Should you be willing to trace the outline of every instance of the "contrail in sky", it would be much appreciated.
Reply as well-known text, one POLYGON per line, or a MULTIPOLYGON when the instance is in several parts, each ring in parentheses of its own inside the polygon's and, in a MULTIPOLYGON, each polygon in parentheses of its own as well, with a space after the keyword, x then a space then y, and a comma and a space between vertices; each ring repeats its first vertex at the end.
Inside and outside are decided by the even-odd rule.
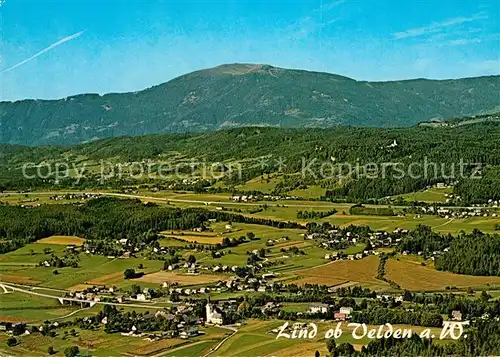
POLYGON ((56 42, 44 49, 30 57, 8 68, 1 71, 0 73, 4 73, 12 70, 20 66, 21 66, 43 54, 64 43, 72 40, 77 38, 82 35, 84 31, 80 31, 80 32, 74 34, 66 37, 56 42))

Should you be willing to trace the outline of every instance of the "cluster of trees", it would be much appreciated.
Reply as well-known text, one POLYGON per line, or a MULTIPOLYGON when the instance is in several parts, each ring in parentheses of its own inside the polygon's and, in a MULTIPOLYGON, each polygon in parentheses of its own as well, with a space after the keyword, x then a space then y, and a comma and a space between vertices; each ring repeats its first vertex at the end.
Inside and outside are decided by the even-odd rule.
POLYGON ((138 313, 135 311, 121 311, 114 306, 107 305, 95 316, 84 318, 78 318, 74 321, 80 328, 87 329, 97 329, 105 317, 107 321, 103 330, 108 333, 128 332, 133 331, 133 326, 138 331, 142 332, 163 331, 178 331, 178 324, 183 321, 188 324, 192 324, 196 322, 198 317, 204 317, 204 306, 200 300, 195 307, 194 315, 195 319, 193 320, 187 316, 183 317, 177 317, 174 319, 167 319, 162 315, 156 316, 152 315, 148 312, 138 313))
POLYGON ((311 220, 324 218, 332 215, 338 212, 337 211, 336 209, 332 209, 328 211, 305 211, 299 210, 297 213, 297 218, 300 219, 311 219, 311 220))
POLYGON ((454 188, 454 193, 460 196, 464 202, 471 203, 483 203, 490 199, 495 200, 500 200, 500 167, 496 166, 490 166, 486 167, 483 165, 479 174, 480 178, 466 178, 459 181, 454 188))
POLYGON ((286 248, 281 248, 280 251, 282 253, 287 253, 295 255, 306 255, 306 253, 304 250, 300 250, 297 246, 294 246, 286 248))
POLYGON ((450 271, 461 274, 488 276, 500 276, 500 256, 498 253, 500 250, 500 236, 496 234, 494 235, 484 234, 475 229, 471 234, 459 234, 450 244, 449 250, 437 258, 435 263, 436 269, 450 271))
POLYGON ((500 276, 500 258, 498 254, 500 250, 500 236, 497 234, 485 234, 475 228, 470 234, 464 233, 454 236, 449 234, 443 235, 432 231, 430 227, 421 225, 404 237, 401 243, 396 249, 400 252, 406 251, 415 254, 420 254, 425 258, 432 257, 435 251, 439 254, 435 257, 435 269, 449 271, 460 274, 487 276, 500 276))
MULTIPOLYGON (((197 180, 196 182, 190 183, 175 182, 171 185, 171 189, 173 190, 180 191, 178 190, 185 191, 193 191, 196 193, 201 193, 206 192, 206 189, 215 183, 215 180, 211 181, 205 180, 197 180)), ((196 170, 196 167, 191 167, 190 169, 192 170, 196 170)))
POLYGON ((500 315, 500 301, 496 300, 490 300, 491 296, 485 291, 483 291, 479 299, 475 299, 459 294, 431 294, 413 293, 405 291, 403 295, 405 301, 425 306, 432 306, 433 309, 441 314, 446 315, 451 317, 451 311, 456 310, 462 312, 463 318, 468 319, 480 318, 486 315, 491 317, 500 315))
POLYGON ((256 254, 253 252, 247 251, 246 253, 248 257, 247 260, 246 264, 252 266, 259 262, 263 261, 266 256, 266 249, 264 248, 260 248, 256 254))
POLYGON ((437 327, 442 327, 443 319, 439 313, 423 307, 413 309, 413 311, 407 311, 406 309, 398 308, 393 309, 378 305, 372 306, 370 303, 366 309, 359 311, 354 311, 351 319, 353 322, 370 324, 375 325, 382 325, 386 323, 397 324, 405 324, 418 326, 437 327))
POLYGON ((355 286, 353 287, 340 287, 335 290, 335 292, 338 296, 343 297, 365 298, 374 298, 376 297, 376 293, 368 288, 366 288, 359 286, 355 286))
POLYGON ((413 254, 420 254, 425 258, 431 257, 434 251, 442 251, 446 248, 449 247, 454 238, 451 234, 443 235, 433 231, 431 227, 423 225, 418 225, 415 230, 410 231, 408 235, 406 235, 398 246, 396 251, 402 252, 406 251, 413 254))
POLYGON ((352 215, 363 215, 384 216, 394 216, 394 211, 389 207, 368 207, 361 205, 356 205, 351 207, 350 206, 349 213, 352 215))
POLYGON ((54 235, 73 235, 91 239, 90 246, 97 251, 109 255, 116 255, 116 248, 110 240, 125 238, 129 239, 128 244, 132 249, 142 243, 149 244, 157 239, 155 232, 167 230, 184 230, 196 228, 211 219, 265 225, 281 228, 293 228, 304 229, 301 225, 295 222, 282 222, 265 219, 249 217, 225 212, 211 211, 198 208, 182 209, 160 206, 153 204, 144 204, 138 200, 126 200, 103 197, 97 199, 93 199, 82 205, 43 205, 39 207, 28 208, 16 206, 0 206, 0 253, 4 253, 21 247, 26 244, 42 238, 54 235))
POLYGON ((41 260, 39 263, 39 266, 47 266, 60 268, 67 267, 78 268, 78 255, 67 256, 67 255, 63 256, 63 258, 60 258, 54 254, 52 254, 49 258, 41 260))
POLYGON ((126 280, 138 278, 144 275, 144 273, 142 272, 136 272, 136 270, 131 268, 127 268, 129 269, 125 269, 124 274, 124 279, 128 279, 126 280))
POLYGON ((329 201, 336 201, 340 199, 344 199, 350 202, 360 202, 371 203, 373 199, 378 199, 390 196, 395 196, 400 194, 418 191, 426 187, 442 181, 441 179, 428 179, 423 177, 423 173, 421 173, 422 178, 399 177, 397 173, 391 173, 391 169, 387 176, 378 178, 369 178, 361 177, 356 180, 348 181, 344 186, 328 189, 322 199, 329 201))
POLYGON ((396 289, 399 289, 400 287, 397 283, 393 281, 388 279, 385 274, 386 274, 386 264, 389 258, 389 257, 394 255, 394 253, 390 253, 386 254, 387 253, 382 253, 380 256, 379 267, 378 265, 377 275, 377 279, 379 279, 388 282, 391 286, 392 287, 396 289))
POLYGON ((385 267, 388 259, 388 255, 386 254, 381 254, 378 268, 377 273, 377 279, 384 280, 385 280, 385 267))
POLYGON ((160 231, 166 229, 189 229, 200 225, 200 211, 194 210, 183 210, 144 204, 137 200, 123 200, 111 198, 101 198, 92 200, 83 206, 71 205, 43 205, 39 207, 29 208, 14 206, 0 206, 0 238, 5 238, 6 242, 0 243, 0 252, 4 252, 16 246, 21 246, 25 243, 53 235, 74 235, 87 238, 102 239, 119 238, 141 234, 150 230, 160 231))
POLYGON ((235 247, 239 245, 247 242, 247 238, 250 240, 252 240, 256 239, 254 233, 249 231, 246 238, 245 236, 241 236, 237 238, 232 238, 224 237, 221 243, 216 245, 216 249, 220 249, 232 247, 235 247))

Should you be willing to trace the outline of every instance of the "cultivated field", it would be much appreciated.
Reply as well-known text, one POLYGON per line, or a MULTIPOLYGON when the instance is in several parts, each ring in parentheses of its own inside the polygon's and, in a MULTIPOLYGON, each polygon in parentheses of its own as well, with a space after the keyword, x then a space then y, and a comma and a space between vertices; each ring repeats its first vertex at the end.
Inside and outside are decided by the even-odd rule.
POLYGON ((314 283, 332 286, 347 282, 347 281, 360 283, 361 285, 380 286, 388 286, 388 284, 377 279, 376 278, 379 262, 379 258, 375 256, 369 256, 363 259, 352 261, 343 260, 330 263, 320 266, 314 268, 296 271, 296 275, 306 280, 298 281, 298 282, 303 284, 308 283, 314 283))
POLYGON ((44 254, 44 249, 48 248, 58 256, 62 256, 66 247, 62 245, 53 244, 33 243, 15 251, 0 255, 0 281, 28 285, 33 285, 64 289, 71 288, 78 284, 97 285, 112 285, 123 286, 132 284, 128 281, 124 280, 123 273, 126 268, 133 268, 146 274, 158 271, 163 268, 163 261, 147 260, 139 258, 120 259, 82 253, 79 253, 78 268, 67 267, 63 268, 45 267, 38 266, 39 262, 48 259, 50 254, 44 254), (143 269, 137 269, 142 263, 143 269), (53 274, 56 269, 58 274, 53 274))
POLYGON ((386 278, 400 285, 402 289, 417 291, 434 291, 443 290, 447 287, 465 288, 469 287, 480 288, 484 288, 496 286, 500 286, 500 277, 471 276, 467 275, 462 275, 439 271, 429 267, 423 266, 416 262, 406 261, 398 261, 391 258, 386 265, 386 278))
POLYGON ((244 185, 240 185, 235 188, 244 191, 260 191, 264 193, 269 193, 275 189, 278 183, 279 183, 283 180, 279 177, 273 176, 269 177, 269 179, 267 175, 264 177, 257 177, 248 181, 244 185))
POLYGON ((453 193, 451 188, 432 188, 421 191, 400 195, 400 197, 410 201, 436 202, 443 203, 447 200, 445 194, 453 193))
POLYGON ((130 337, 117 334, 108 334, 100 330, 82 330, 75 328, 76 336, 64 335, 66 329, 58 330, 58 335, 53 338, 39 334, 35 334, 18 337, 20 343, 13 347, 6 347, 6 341, 8 336, 4 334, 0 335, 0 355, 17 356, 47 356, 47 350, 48 346, 54 346, 57 352, 56 356, 63 356, 64 349, 70 346, 77 345, 80 349, 80 356, 90 355, 98 357, 125 356, 200 356, 219 342, 223 337, 225 331, 220 329, 204 329, 205 334, 191 340, 171 339, 151 342, 144 338, 130 337), (195 351, 194 346, 204 346, 193 354, 188 352, 195 351))
MULTIPOLYGON (((304 191, 302 196, 307 200, 299 201, 283 200, 271 202, 253 202, 249 205, 234 205, 229 194, 201 194, 173 192, 169 191, 153 192, 141 189, 137 195, 150 198, 142 200, 167 204, 169 199, 176 200, 186 200, 191 202, 178 202, 170 201, 170 205, 182 208, 202 206, 210 210, 215 210, 217 206, 243 210, 241 214, 285 221, 289 220, 303 223, 307 221, 297 219, 297 211, 302 210, 326 211, 334 207, 339 212, 322 220, 339 226, 356 225, 369 225, 372 229, 392 231, 397 228, 413 229, 420 224, 430 225, 436 232, 457 234, 462 230, 469 232, 476 228, 489 233, 494 232, 496 224, 500 224, 500 217, 477 217, 451 220, 433 216, 421 216, 409 215, 402 217, 353 216, 346 214, 352 204, 336 204, 318 201, 307 201, 309 194, 312 198, 317 194, 310 194, 309 191, 321 193, 320 187, 313 186, 306 190, 292 191, 300 195, 300 191, 304 191), (265 203, 269 206, 263 211, 252 215, 245 210, 254 209, 265 203)), ((32 193, 27 196, 13 193, 3 195, 4 200, 10 200, 10 204, 60 203, 66 201, 48 201, 49 195, 68 193, 55 191, 49 192, 32 193)), ((425 191, 417 192, 405 195, 406 198, 415 199, 431 202, 442 202, 449 189, 432 189, 425 191)), ((267 183, 267 179, 256 179, 244 186, 248 189, 255 189, 260 185, 273 187, 279 178, 271 178, 271 183, 267 183)))
POLYGON ((223 237, 215 234, 208 234, 198 233, 194 234, 193 232, 178 232, 174 233, 168 232, 162 232, 161 234, 168 238, 172 238, 176 239, 190 243, 209 244, 217 244, 222 242, 223 237))
POLYGON ((338 279, 334 277, 324 277, 316 276, 314 277, 299 277, 296 279, 284 280, 283 283, 290 284, 298 285, 299 286, 303 286, 307 284, 314 284, 332 286, 337 286, 346 283, 350 282, 349 281, 341 279, 341 278, 338 279))
POLYGON ((51 236, 51 237, 40 239, 35 243, 42 244, 65 245, 71 245, 80 246, 84 244, 85 240, 86 239, 74 236, 51 236))
POLYGON ((79 307, 64 306, 60 305, 57 300, 26 294, 19 292, 10 292, 0 294, 0 321, 23 322, 37 323, 62 317, 76 311, 79 307))
MULTIPOLYGON (((281 338, 277 340, 276 335, 270 332, 282 325, 285 321, 264 321, 248 320, 248 324, 239 329, 238 333, 233 336, 218 350, 217 355, 223 357, 276 356, 286 357, 293 356, 310 357, 315 355, 315 351, 319 351, 321 356, 328 355, 324 334, 327 330, 336 326, 336 323, 314 321, 318 327, 318 333, 317 337, 311 340, 281 338)), ((344 332, 342 336, 336 340, 337 345, 346 342, 350 343, 358 350, 371 341, 367 338, 356 340, 352 337, 352 329, 345 324, 341 327, 344 332)), ((394 328, 411 328, 414 333, 418 333, 422 331, 422 327, 402 325, 395 325, 394 328)), ((430 333, 439 334, 441 329, 437 328, 432 328, 430 333)), ((372 328, 375 326, 370 326, 367 328, 372 328)))
POLYGON ((293 190, 289 192, 290 195, 306 199, 316 198, 320 198, 320 197, 325 195, 326 191, 326 189, 319 186, 310 186, 306 189, 299 189, 293 190))
POLYGON ((42 282, 41 281, 32 279, 29 277, 21 275, 8 273, 4 273, 4 271, 0 272, 0 281, 7 283, 26 285, 37 285, 42 282))
POLYGON ((123 272, 114 272, 116 273, 112 273, 101 276, 97 278, 92 279, 87 282, 86 285, 108 285, 116 283, 122 280, 123 278, 123 272))
POLYGON ((175 338, 177 339, 167 339, 149 343, 149 344, 138 347, 130 351, 133 355, 148 356, 157 353, 186 344, 186 341, 181 339, 175 338))
POLYGON ((182 274, 171 272, 164 271, 161 271, 150 274, 147 274, 140 278, 133 280, 139 282, 146 282, 156 284, 162 284, 163 282, 172 283, 177 283, 184 286, 195 285, 207 284, 216 282, 227 279, 227 276, 222 275, 200 274, 192 275, 186 274, 182 274))
MULTIPOLYGON (((220 234, 224 237, 233 238, 238 238, 246 235, 251 232, 255 234, 255 240, 249 241, 243 244, 225 250, 225 255, 220 258, 213 258, 209 252, 202 252, 194 254, 198 261, 204 264, 209 264, 214 265, 218 264, 232 266, 236 265, 241 266, 246 265, 248 256, 247 252, 263 248, 267 248, 272 251, 265 256, 271 261, 283 256, 279 249, 290 247, 296 245, 302 249, 309 249, 310 242, 304 242, 302 234, 306 231, 295 229, 280 229, 272 227, 253 224, 233 223, 231 231, 225 228, 226 222, 218 222, 210 226, 213 231, 220 234), (278 241, 271 247, 266 247, 266 243, 269 239, 278 241), (282 239, 287 236, 286 240, 282 239)), ((300 264, 296 266, 303 268, 321 264, 324 254, 311 253, 306 256, 301 256, 304 265, 300 264), (314 262, 307 262, 313 258, 314 262)), ((285 264, 295 264, 294 257, 290 257, 285 264)))

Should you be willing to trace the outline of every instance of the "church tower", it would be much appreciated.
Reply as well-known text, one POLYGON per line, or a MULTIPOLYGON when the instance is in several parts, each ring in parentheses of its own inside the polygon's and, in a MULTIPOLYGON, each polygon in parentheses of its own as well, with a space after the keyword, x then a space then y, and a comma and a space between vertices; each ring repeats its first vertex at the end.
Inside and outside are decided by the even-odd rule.
POLYGON ((212 307, 210 299, 210 297, 208 297, 208 300, 206 306, 206 321, 209 321, 211 319, 212 313, 212 307))
POLYGON ((223 325, 224 322, 223 315, 217 311, 213 305, 211 304, 210 297, 206 305, 206 322, 210 324, 219 325, 223 325))

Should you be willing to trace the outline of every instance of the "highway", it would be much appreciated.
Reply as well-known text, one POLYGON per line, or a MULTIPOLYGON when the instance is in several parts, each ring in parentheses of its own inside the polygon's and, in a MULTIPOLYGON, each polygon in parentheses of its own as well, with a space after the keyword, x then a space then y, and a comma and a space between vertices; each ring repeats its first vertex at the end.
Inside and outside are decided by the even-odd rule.
MULTIPOLYGON (((87 191, 90 193, 98 195, 113 197, 130 198, 143 200, 179 203, 189 203, 201 205, 225 205, 243 206, 258 207, 264 205, 272 207, 283 207, 281 206, 300 208, 338 208, 338 206, 355 205, 355 203, 332 203, 325 201, 318 201, 318 204, 300 204, 288 203, 291 202, 298 202, 294 200, 266 201, 252 202, 234 202, 229 200, 225 201, 214 201, 186 199, 159 197, 118 193, 104 192, 97 192, 87 191)), ((488 207, 460 206, 439 206, 439 208, 448 209, 469 209, 467 210, 481 209, 500 210, 500 208, 488 207)), ((27 195, 48 195, 65 194, 60 192, 26 192, 27 195)), ((373 205, 367 204, 367 206, 391 207, 400 209, 412 207, 407 205, 373 205)), ((17 192, 4 192, 4 194, 17 194, 17 192)), ((70 193, 86 193, 82 191, 72 192, 70 193)), ((304 200, 307 202, 312 202, 310 201, 304 200)))
MULTIPOLYGON (((324 201, 317 201, 322 203, 320 204, 291 204, 287 202, 294 202, 294 200, 282 200, 277 203, 272 201, 248 202, 218 201, 209 201, 197 200, 179 199, 148 196, 115 193, 103 192, 99 192, 98 195, 127 198, 133 198, 143 200, 186 203, 192 203, 202 205, 224 205, 249 206, 258 207, 263 205, 280 207, 311 208, 338 208, 339 205, 347 206, 351 205, 355 205, 355 203, 331 203, 324 201)), ((478 209, 496 209, 492 207, 457 206, 441 206, 438 208, 449 209, 467 209, 471 210, 478 209)), ((412 207, 412 206, 381 205, 372 205, 368 204, 367 206, 391 207, 400 209, 412 207)))

